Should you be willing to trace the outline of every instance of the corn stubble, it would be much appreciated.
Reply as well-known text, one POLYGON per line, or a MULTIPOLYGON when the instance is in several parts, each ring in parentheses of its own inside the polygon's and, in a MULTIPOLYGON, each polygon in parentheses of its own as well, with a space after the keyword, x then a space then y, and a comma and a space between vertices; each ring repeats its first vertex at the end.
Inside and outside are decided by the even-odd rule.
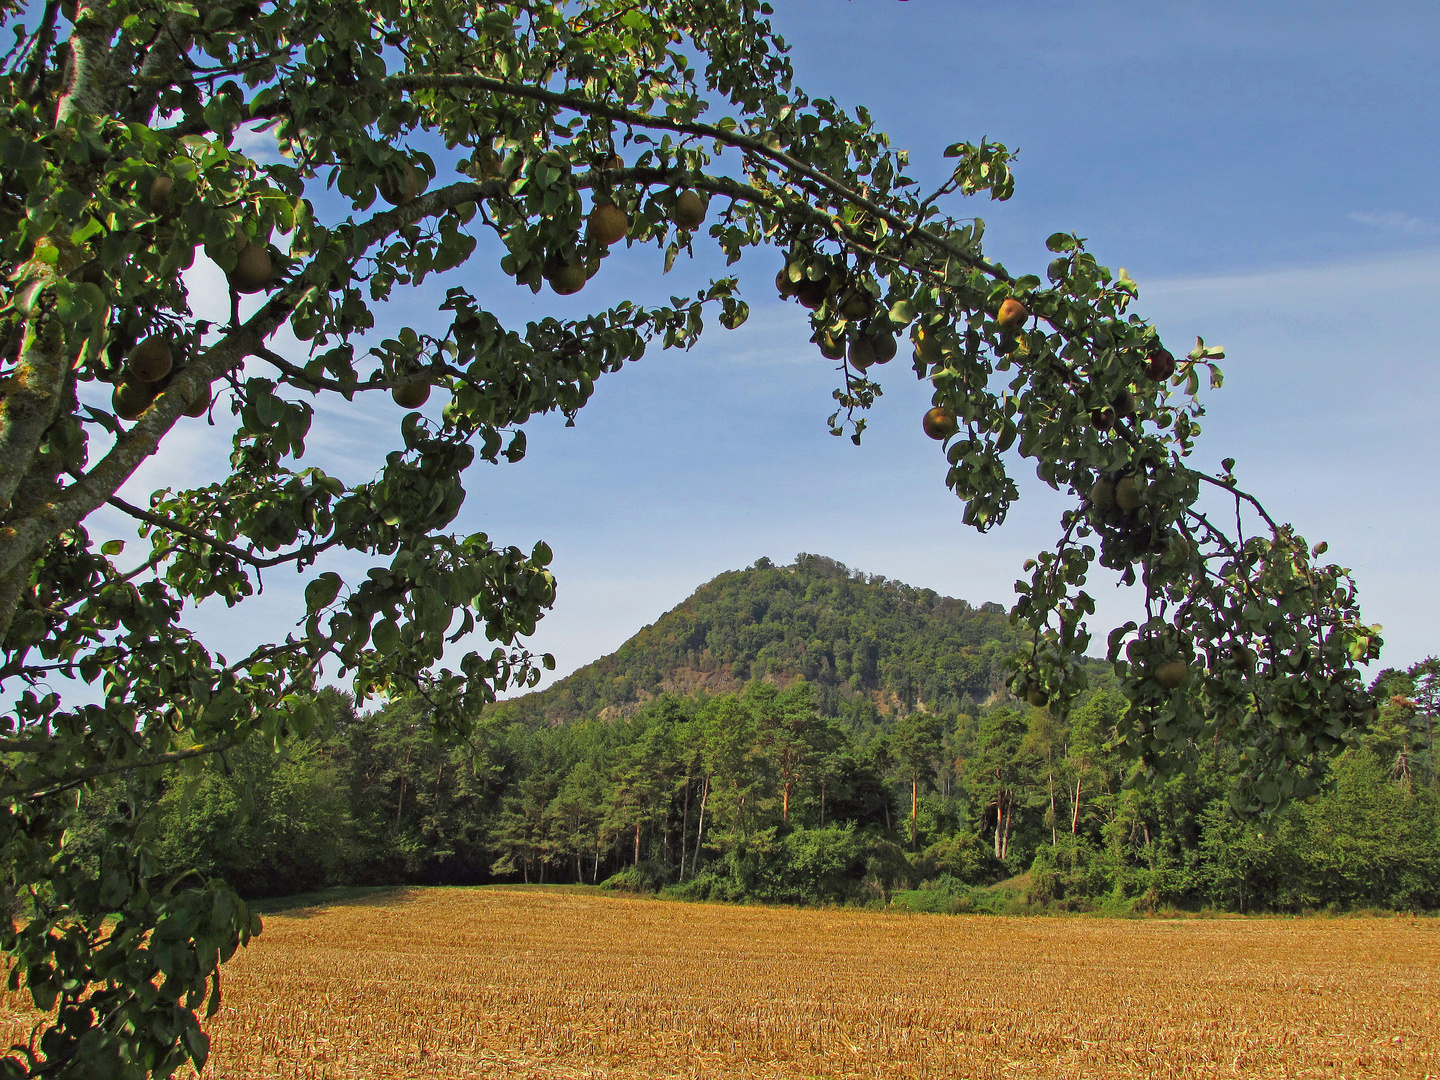
MULTIPOLYGON (((1401 919, 1150 921, 918 916, 860 912, 725 907, 530 891, 433 889, 268 918, 264 934, 226 967, 224 1004, 212 1023, 213 1054, 206 1078, 591 1077, 1086 1077, 1440 1077, 1440 921, 1401 919)), ((30 1022, 9 994, 10 1041, 26 1041, 30 1022)))

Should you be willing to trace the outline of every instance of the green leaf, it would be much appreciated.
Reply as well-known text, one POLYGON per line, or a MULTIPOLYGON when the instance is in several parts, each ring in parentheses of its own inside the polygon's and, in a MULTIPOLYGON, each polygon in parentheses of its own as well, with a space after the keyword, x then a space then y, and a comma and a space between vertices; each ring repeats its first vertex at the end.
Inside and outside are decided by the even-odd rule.
POLYGON ((193 1026, 193 1020, 191 1024, 187 1024, 184 1029, 183 1038, 187 1052, 197 1072, 202 1071, 207 1061, 210 1041, 209 1036, 200 1030, 198 1026, 193 1026))
POLYGON ((326 607, 335 600, 343 584, 338 574, 331 572, 324 572, 305 587, 305 598, 308 610, 313 613, 326 607))
POLYGON ((101 547, 101 551, 103 555, 111 557, 121 554, 126 546, 124 540, 114 539, 104 543, 101 547))
POLYGON ((372 630, 372 642, 376 650, 383 654, 393 654, 400 645, 400 634, 399 627, 393 619, 385 619, 376 623, 372 630))
POLYGON ((1013 421, 1007 418, 995 444, 996 450, 1002 453, 1009 449, 1014 442, 1017 435, 1017 427, 1013 421))

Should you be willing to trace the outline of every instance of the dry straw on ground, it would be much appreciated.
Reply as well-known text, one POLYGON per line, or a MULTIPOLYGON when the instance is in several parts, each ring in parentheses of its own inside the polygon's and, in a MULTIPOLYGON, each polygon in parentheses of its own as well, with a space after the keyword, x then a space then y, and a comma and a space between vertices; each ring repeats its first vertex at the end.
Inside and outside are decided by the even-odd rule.
POLYGON ((224 1006, 213 1022, 214 1056, 206 1078, 625 1077, 1086 1077, 1440 1077, 1440 921, 1404 919, 1156 921, 938 916, 711 906, 537 891, 436 889, 402 891, 269 917, 263 936, 226 968, 224 1006))

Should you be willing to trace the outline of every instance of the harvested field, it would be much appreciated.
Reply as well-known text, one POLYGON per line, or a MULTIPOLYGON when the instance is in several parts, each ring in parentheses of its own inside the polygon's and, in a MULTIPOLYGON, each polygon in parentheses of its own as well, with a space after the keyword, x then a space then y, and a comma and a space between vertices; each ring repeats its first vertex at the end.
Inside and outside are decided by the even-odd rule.
POLYGON ((1420 919, 1272 919, 1161 921, 918 915, 710 906, 570 893, 493 889, 396 890, 354 902, 269 916, 263 936, 228 966, 224 1006, 213 1022, 214 1055, 205 1075, 218 1078, 579 1077, 1440 1077, 1440 921, 1420 919))

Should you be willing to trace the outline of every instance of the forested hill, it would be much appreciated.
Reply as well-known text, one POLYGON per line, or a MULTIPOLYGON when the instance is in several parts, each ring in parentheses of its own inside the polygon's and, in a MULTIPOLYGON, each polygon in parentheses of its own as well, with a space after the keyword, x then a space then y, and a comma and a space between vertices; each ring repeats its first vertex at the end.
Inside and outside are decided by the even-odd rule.
POLYGON ((733 692, 755 677, 766 677, 784 685, 799 675, 814 684, 821 714, 843 718, 860 728, 880 714, 913 711, 963 711, 1003 690, 1003 663, 1020 641, 1001 604, 985 603, 979 606, 855 570, 824 556, 801 554, 791 566, 777 566, 764 558, 746 570, 723 573, 611 653, 544 690, 493 706, 496 719, 558 724, 585 716, 625 714, 658 693, 733 692))

